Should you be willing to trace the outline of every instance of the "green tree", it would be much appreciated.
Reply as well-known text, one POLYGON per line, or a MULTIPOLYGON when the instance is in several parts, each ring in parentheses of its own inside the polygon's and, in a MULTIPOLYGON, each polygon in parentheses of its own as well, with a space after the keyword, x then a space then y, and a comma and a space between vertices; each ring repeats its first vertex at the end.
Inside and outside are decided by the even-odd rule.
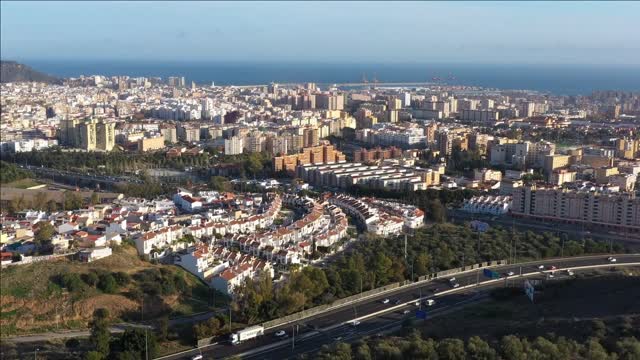
POLYGON ((211 189, 216 191, 225 192, 232 191, 233 189, 232 185, 226 177, 218 176, 212 176, 209 182, 209 187, 210 185, 211 189))
POLYGON ((437 346, 437 351, 439 359, 446 360, 466 360, 466 353, 464 343, 463 341, 459 339, 448 338, 440 341, 437 346))
POLYGON ((103 292, 111 294, 115 293, 118 289, 118 285, 116 281, 113 276, 109 273, 107 273, 99 275, 98 288, 103 292))
POLYGON ((414 271, 417 276, 422 276, 428 274, 431 263, 431 261, 428 255, 424 253, 420 253, 417 257, 414 264, 414 271))
POLYGON ((370 348, 366 342, 359 342, 356 347, 353 355, 355 360, 372 360, 372 356, 370 348))
POLYGON ((50 242, 52 238, 55 233, 55 229, 51 223, 46 221, 39 221, 38 224, 38 229, 35 235, 34 239, 37 243, 42 244, 46 242, 50 242))
POLYGON ((609 359, 609 355, 603 346, 599 343, 598 338, 592 337, 587 340, 587 342, 585 345, 585 351, 584 355, 587 359, 592 360, 605 360, 609 359))
POLYGON ((94 272, 93 271, 82 275, 82 280, 88 285, 92 287, 95 287, 97 284, 99 280, 99 279, 98 275, 94 272))
POLYGON ((470 359, 477 360, 492 360, 497 359, 497 354, 495 350, 484 340, 477 336, 473 336, 468 340, 467 349, 470 359))
POLYGON ((86 353, 84 357, 85 360, 102 360, 106 358, 106 356, 101 353, 97 351, 90 351, 86 353))
POLYGON ((351 360, 352 358, 352 354, 351 345, 347 343, 341 343, 343 342, 336 344, 333 354, 332 359, 337 360, 351 360))
POLYGON ((109 354, 111 336, 108 327, 109 325, 108 320, 109 314, 106 309, 100 308, 95 311, 91 325, 91 333, 89 341, 95 351, 105 357, 109 354))
POLYGON ((139 354, 138 358, 144 359, 145 358, 151 358, 155 357, 157 350, 157 342, 155 334, 151 331, 138 328, 132 328, 124 330, 125 331, 120 339, 120 346, 123 352, 130 352, 135 354, 139 354))
POLYGON ((620 340, 616 342, 615 348, 620 360, 635 360, 640 359, 640 342, 634 337, 627 337, 620 340))
POLYGON ((523 344, 519 338, 513 335, 509 335, 502 338, 501 343, 501 352, 503 357, 507 360, 525 360, 526 356, 525 349, 523 344))
POLYGON ((95 192, 93 192, 90 199, 90 203, 93 205, 96 205, 101 203, 101 198, 99 194, 95 192))

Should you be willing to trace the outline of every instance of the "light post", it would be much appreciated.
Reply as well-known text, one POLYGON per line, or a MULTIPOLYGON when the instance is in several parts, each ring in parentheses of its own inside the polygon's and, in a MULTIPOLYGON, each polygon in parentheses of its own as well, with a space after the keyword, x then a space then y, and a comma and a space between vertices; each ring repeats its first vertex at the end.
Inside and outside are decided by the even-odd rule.
POLYGON ((38 359, 37 358, 37 352, 41 349, 37 348, 36 348, 34 352, 34 360, 38 359))

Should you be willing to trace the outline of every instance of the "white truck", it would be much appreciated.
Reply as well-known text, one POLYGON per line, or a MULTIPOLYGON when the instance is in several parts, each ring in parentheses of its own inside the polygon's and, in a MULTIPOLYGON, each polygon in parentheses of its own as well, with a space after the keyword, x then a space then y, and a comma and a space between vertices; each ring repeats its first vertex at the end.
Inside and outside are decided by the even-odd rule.
POLYGON ((237 345, 244 341, 249 340, 255 338, 264 334, 264 327, 257 325, 243 329, 231 334, 230 341, 232 345, 237 345))

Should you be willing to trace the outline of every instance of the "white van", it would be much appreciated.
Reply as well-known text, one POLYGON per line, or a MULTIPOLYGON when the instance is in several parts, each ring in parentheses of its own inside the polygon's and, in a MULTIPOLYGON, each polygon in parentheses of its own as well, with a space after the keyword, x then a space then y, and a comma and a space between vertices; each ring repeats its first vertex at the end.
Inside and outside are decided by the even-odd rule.
POLYGON ((425 301, 425 304, 428 306, 433 306, 435 304, 435 300, 431 299, 429 299, 425 301))

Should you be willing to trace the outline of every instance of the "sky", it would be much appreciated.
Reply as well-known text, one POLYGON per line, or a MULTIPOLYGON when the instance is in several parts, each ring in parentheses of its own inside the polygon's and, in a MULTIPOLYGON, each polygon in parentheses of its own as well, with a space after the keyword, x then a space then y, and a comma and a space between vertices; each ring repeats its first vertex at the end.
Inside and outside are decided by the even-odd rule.
POLYGON ((640 2, 324 2, 100 2, 30 2, 1 1, 0 48, 3 60, 71 60, 210 61, 352 63, 412 63, 573 64, 640 65, 640 2))

